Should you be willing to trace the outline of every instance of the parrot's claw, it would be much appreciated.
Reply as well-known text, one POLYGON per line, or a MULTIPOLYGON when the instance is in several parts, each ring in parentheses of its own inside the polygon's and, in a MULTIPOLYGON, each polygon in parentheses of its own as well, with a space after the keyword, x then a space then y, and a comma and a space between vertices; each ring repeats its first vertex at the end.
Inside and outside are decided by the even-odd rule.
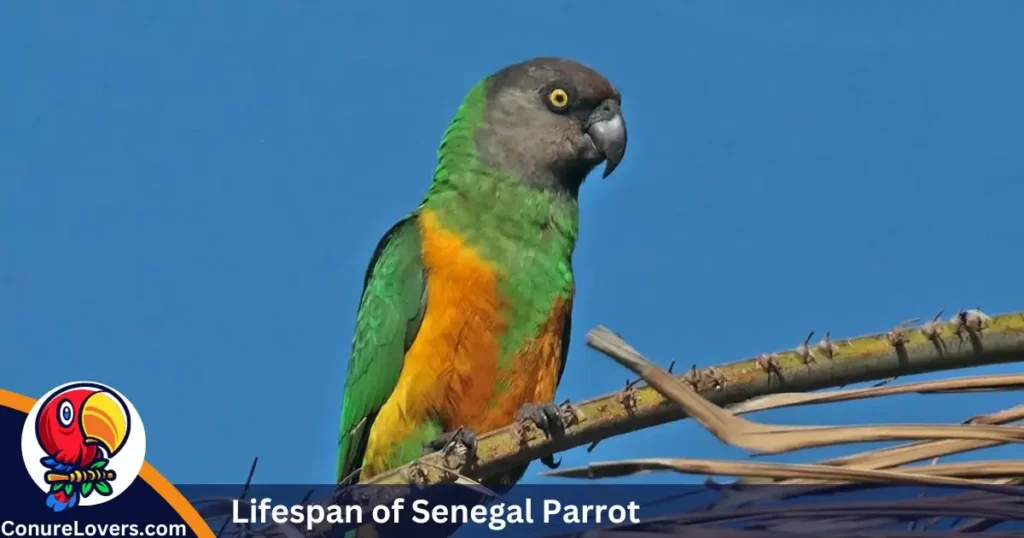
POLYGON ((566 425, 561 411, 558 406, 552 403, 539 404, 537 403, 527 403, 522 406, 516 415, 516 422, 532 422, 548 437, 560 436, 564 434, 566 425))
POLYGON ((450 467, 457 468, 474 463, 476 459, 478 442, 475 432, 466 428, 460 428, 452 432, 447 432, 440 435, 426 444, 423 449, 423 453, 426 454, 443 450, 447 466, 449 459, 462 460, 458 465, 454 464, 450 467))
POLYGON ((541 458, 540 460, 542 464, 543 464, 550 469, 555 469, 559 468, 561 464, 561 460, 556 460, 553 455, 549 455, 541 458))

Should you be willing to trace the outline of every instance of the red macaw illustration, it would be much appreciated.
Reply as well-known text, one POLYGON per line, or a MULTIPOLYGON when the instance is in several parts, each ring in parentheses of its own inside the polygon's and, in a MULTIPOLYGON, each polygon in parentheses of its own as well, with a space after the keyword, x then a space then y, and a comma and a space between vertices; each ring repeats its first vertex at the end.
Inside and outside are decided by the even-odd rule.
POLYGON ((42 406, 37 418, 36 433, 38 442, 47 455, 40 462, 50 470, 46 473, 46 482, 51 485, 46 504, 56 512, 77 506, 80 496, 87 497, 94 491, 101 495, 109 495, 111 491, 110 481, 116 479, 116 473, 107 467, 110 458, 121 449, 128 437, 130 424, 128 410, 119 396, 99 386, 88 384, 77 384, 51 396, 42 406))

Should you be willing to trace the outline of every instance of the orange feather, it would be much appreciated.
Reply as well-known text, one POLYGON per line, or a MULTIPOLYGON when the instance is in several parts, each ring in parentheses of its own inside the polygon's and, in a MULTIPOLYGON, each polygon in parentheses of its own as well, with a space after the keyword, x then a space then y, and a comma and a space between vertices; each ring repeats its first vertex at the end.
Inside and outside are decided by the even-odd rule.
POLYGON ((425 423, 437 419, 446 432, 465 426, 480 434, 511 423, 517 411, 524 403, 549 402, 553 399, 561 363, 562 333, 571 301, 559 300, 536 337, 528 341, 504 370, 498 367, 501 338, 507 329, 503 312, 508 308, 498 292, 499 280, 493 265, 464 243, 461 237, 443 228, 430 210, 423 210, 420 219, 423 263, 427 274, 427 306, 418 334, 407 353, 396 387, 375 420, 369 436, 361 479, 366 479, 406 461, 395 461, 394 447, 415 436, 425 423))

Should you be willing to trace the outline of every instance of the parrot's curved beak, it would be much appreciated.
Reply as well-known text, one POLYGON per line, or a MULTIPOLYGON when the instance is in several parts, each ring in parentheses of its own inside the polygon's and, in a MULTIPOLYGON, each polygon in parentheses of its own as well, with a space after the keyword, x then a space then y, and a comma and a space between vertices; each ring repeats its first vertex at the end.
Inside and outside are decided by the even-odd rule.
POLYGON ((605 156, 606 164, 602 177, 606 178, 611 174, 621 161, 625 153, 627 141, 627 134, 625 121, 621 113, 619 103, 613 99, 606 99, 590 115, 586 124, 586 131, 596 147, 605 156))
POLYGON ((113 455, 121 449, 128 435, 129 419, 128 412, 118 398, 109 392, 100 390, 87 397, 83 404, 81 415, 81 428, 85 438, 85 442, 102 445, 106 449, 108 457, 113 455))

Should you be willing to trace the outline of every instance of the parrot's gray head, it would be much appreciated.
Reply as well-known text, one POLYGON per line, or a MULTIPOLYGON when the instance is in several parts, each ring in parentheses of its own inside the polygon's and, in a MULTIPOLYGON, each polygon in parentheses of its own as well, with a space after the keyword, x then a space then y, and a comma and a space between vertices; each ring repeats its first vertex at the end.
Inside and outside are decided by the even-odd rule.
POLYGON ((591 68, 571 60, 556 58, 537 58, 504 68, 490 77, 486 84, 486 108, 485 123, 477 132, 477 148, 483 160, 495 168, 517 172, 522 181, 535 186, 576 195, 581 184, 590 171, 602 161, 606 162, 603 176, 607 177, 619 164, 625 153, 627 138, 625 121, 620 111, 621 96, 607 79, 591 68))

